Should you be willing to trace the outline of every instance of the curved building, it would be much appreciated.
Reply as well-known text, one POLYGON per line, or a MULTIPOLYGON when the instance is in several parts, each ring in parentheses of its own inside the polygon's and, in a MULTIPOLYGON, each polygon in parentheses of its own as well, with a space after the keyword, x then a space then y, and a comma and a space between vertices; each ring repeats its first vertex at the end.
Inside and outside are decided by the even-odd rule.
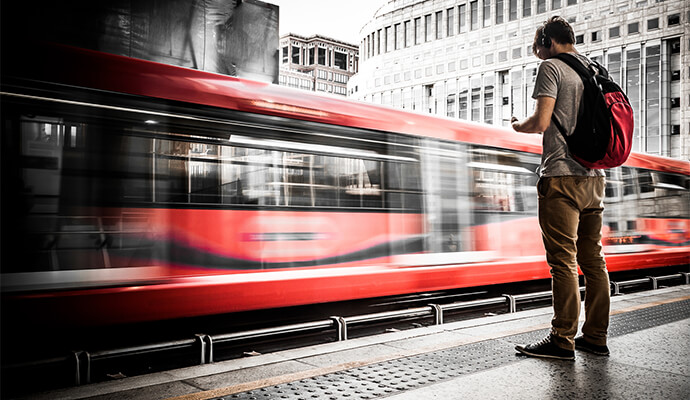
POLYGON ((444 116, 508 126, 511 116, 524 117, 532 112, 535 103, 531 96, 539 60, 531 53, 535 28, 553 15, 560 15, 570 22, 576 34, 576 49, 607 67, 610 73, 627 93, 635 111, 634 151, 686 159, 690 154, 690 1, 636 0, 390 0, 378 10, 374 17, 361 31, 359 73, 348 82, 348 95, 355 99, 444 116))

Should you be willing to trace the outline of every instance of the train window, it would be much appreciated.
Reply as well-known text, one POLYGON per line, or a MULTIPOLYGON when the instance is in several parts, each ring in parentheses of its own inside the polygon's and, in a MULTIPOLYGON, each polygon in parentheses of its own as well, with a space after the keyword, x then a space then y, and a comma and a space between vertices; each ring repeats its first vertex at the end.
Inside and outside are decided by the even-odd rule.
POLYGON ((260 148, 192 143, 156 138, 155 163, 155 202, 214 203, 247 205, 365 208, 409 208, 418 209, 421 201, 418 165, 412 158, 380 155, 372 151, 321 145, 296 143, 274 140, 263 140, 240 137, 230 140, 242 146, 263 146, 269 148, 260 148), (386 170, 394 175, 390 182, 381 178, 386 176, 386 170), (290 151, 299 148, 315 151, 309 153, 290 151), (401 196, 399 201, 394 199, 395 192, 401 196), (395 179, 396 170, 403 179, 395 179), (328 152, 335 155, 314 154, 328 152), (387 192, 391 192, 391 196, 383 196, 387 192))
POLYGON ((651 171, 647 170, 638 170, 638 179, 640 187, 640 193, 647 193, 654 192, 654 188, 651 171))
POLYGON ((623 192, 624 196, 636 195, 636 177, 632 168, 626 167, 622 167, 623 188, 623 192))
POLYGON ((23 192, 32 197, 33 209, 40 212, 56 212, 58 207, 60 186, 60 171, 62 167, 63 155, 62 149, 65 137, 65 125, 61 119, 38 116, 23 115, 20 122, 21 138, 21 152, 24 169, 21 174, 24 185, 23 192))
MULTIPOLYGON (((690 181, 685 175, 668 173, 645 169, 622 167, 620 171, 625 199, 609 196, 609 188, 613 181, 607 182, 607 211, 604 218, 616 220, 625 220, 631 213, 639 216, 662 217, 669 218, 687 215, 690 204, 690 181)), ((634 230, 628 225, 628 230, 634 230)))
POLYGON ((422 199, 421 178, 418 164, 396 163, 387 163, 385 166, 385 180, 386 184, 385 199, 387 208, 397 209, 420 210, 422 205, 422 199))
POLYGON ((539 164, 539 156, 532 154, 512 152, 503 150, 480 147, 474 147, 469 150, 471 156, 468 165, 471 169, 473 176, 473 202, 475 210, 498 212, 525 212, 536 215, 537 204, 536 185, 537 176, 534 172, 539 164))
POLYGON ((670 195, 679 194, 685 191, 686 193, 690 188, 690 180, 688 177, 678 174, 664 173, 658 172, 654 174, 654 188, 662 195, 670 195))
POLYGON ((655 212, 655 216, 660 217, 676 218, 686 216, 690 210, 690 179, 686 176, 677 174, 657 172, 653 172, 652 176, 653 178, 655 212))
MULTIPOLYGON (((348 130, 341 143, 329 134, 327 143, 315 132, 311 137, 307 125, 302 127, 298 142, 247 137, 244 142, 224 125, 211 122, 105 108, 82 108, 55 102, 3 102, 3 122, 8 142, 16 145, 2 147, 4 160, 16 159, 8 176, 17 176, 13 182, 4 182, 9 189, 22 195, 13 200, 27 212, 15 217, 17 223, 29 224, 27 237, 18 238, 32 255, 27 268, 49 270, 146 265, 155 251, 148 242, 138 240, 150 226, 146 214, 136 215, 136 209, 165 204, 201 207, 307 207, 421 211, 422 201, 420 166, 412 138, 393 135, 384 136, 348 130), (93 211, 105 208, 134 210, 112 218, 93 211), (358 134, 367 134, 366 148, 351 139, 358 134)), ((254 134, 255 127, 239 126, 247 133, 254 134)), ((265 125, 260 132, 271 132, 275 127, 265 125)))
POLYGON ((621 176, 621 172, 619 168, 612 168, 614 169, 605 170, 606 176, 606 183, 605 198, 607 202, 619 201, 622 193, 623 182, 621 176))

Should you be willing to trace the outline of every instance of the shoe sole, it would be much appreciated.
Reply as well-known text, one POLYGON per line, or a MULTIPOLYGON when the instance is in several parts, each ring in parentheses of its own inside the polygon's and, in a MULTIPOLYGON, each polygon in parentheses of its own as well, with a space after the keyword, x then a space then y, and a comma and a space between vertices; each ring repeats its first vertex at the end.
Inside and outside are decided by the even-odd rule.
POLYGON ((576 346, 575 349, 581 351, 582 351, 596 355, 601 356, 609 356, 610 354, 610 352, 600 352, 587 347, 580 346, 576 346))
POLYGON ((524 348, 520 346, 516 346, 515 349, 521 353, 529 356, 541 358, 546 358, 562 360, 574 361, 575 360, 575 356, 560 356, 543 354, 533 353, 528 351, 524 348))

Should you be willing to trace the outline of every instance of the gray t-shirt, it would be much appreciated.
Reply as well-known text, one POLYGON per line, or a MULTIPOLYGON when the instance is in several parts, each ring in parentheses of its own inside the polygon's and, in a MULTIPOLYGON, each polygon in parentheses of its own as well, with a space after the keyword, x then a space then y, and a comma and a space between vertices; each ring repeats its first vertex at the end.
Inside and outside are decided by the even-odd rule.
MULTIPOLYGON (((574 131, 577 119, 578 110, 584 87, 581 79, 575 71, 562 61, 555 58, 551 58, 544 61, 540 64, 532 97, 536 99, 541 96, 551 97, 556 99, 553 113, 555 117, 569 135, 574 131)), ((541 164, 537 171, 540 177, 573 176, 605 176, 604 171, 595 169, 589 169, 583 166, 571 157, 565 139, 552 121, 543 134, 543 146, 541 164)), ((587 57, 577 53, 571 53, 586 65, 591 63, 587 57)))

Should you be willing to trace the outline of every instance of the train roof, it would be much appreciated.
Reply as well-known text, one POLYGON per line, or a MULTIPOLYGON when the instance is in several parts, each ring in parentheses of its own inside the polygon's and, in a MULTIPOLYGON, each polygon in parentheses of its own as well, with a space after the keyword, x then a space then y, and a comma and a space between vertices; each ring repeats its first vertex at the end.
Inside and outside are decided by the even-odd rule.
MULTIPOLYGON (((68 46, 52 44, 41 44, 33 47, 29 57, 15 57, 3 54, 3 74, 47 82, 209 106, 246 112, 286 117, 324 123, 471 143, 537 153, 541 152, 541 135, 517 133, 508 128, 411 112, 384 106, 338 98, 290 88, 192 69, 68 46)), ((690 162, 675 159, 632 153, 626 165, 690 174, 690 162)))

